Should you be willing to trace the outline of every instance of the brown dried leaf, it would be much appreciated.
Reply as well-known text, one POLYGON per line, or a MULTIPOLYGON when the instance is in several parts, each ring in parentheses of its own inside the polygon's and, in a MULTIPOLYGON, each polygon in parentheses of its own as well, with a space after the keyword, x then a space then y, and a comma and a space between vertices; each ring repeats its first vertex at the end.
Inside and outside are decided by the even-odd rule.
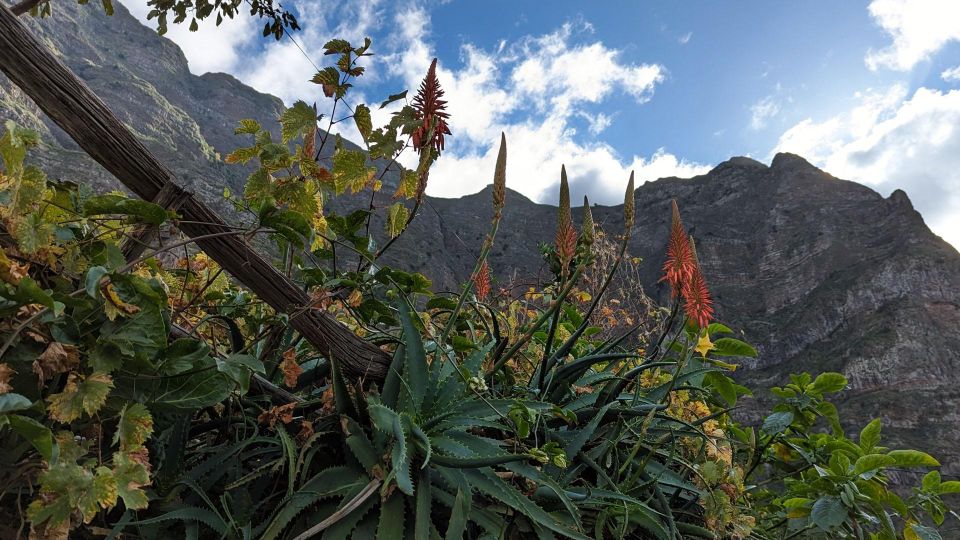
POLYGON ((12 377, 12 375, 16 373, 8 364, 4 363, 0 363, 0 395, 12 391, 12 386, 8 383, 12 377))
POLYGON ((37 374, 40 381, 46 380, 57 374, 69 371, 79 366, 79 353, 76 346, 57 342, 52 342, 47 347, 35 360, 32 368, 33 372, 37 374))
POLYGON ((296 360, 296 350, 290 347, 283 355, 283 359, 279 366, 284 375, 284 384, 289 387, 292 388, 296 387, 299 376, 303 373, 303 369, 299 365, 296 360))
POLYGON ((265 411, 258 416, 258 422, 261 424, 268 425, 271 429, 275 427, 277 421, 281 421, 284 424, 289 424, 293 419, 293 410, 296 405, 295 401, 285 405, 279 406, 275 406, 265 411))

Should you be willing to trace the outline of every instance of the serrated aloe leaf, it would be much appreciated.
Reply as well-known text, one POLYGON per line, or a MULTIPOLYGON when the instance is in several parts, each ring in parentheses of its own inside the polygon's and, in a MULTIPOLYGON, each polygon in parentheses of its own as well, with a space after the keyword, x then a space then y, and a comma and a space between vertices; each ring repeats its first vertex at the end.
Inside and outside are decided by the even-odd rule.
POLYGON ((458 489, 453 505, 451 515, 445 535, 445 540, 458 540, 463 538, 467 523, 467 519, 470 514, 471 506, 471 496, 458 489))
POLYGON ((376 540, 403 540, 405 527, 405 507, 403 494, 396 492, 380 504, 380 509, 379 524, 377 530, 376 540))
POLYGON ((431 492, 430 473, 429 469, 421 469, 418 476, 416 501, 415 502, 415 517, 414 526, 415 538, 418 540, 426 540, 430 537, 431 519, 431 505, 432 499, 431 492))
POLYGON ((403 379, 409 389, 411 399, 417 412, 419 412, 423 404, 423 400, 427 393, 427 384, 429 380, 425 351, 421 335, 414 326, 409 307, 402 299, 398 299, 396 306, 403 331, 403 340, 406 352, 405 357, 404 375, 403 379))
POLYGON ((323 470, 308 481, 295 493, 284 501, 268 527, 263 533, 262 540, 271 540, 277 538, 296 516, 308 507, 323 498, 343 496, 355 489, 361 489, 369 482, 369 478, 364 474, 352 468, 344 466, 339 466, 323 470))

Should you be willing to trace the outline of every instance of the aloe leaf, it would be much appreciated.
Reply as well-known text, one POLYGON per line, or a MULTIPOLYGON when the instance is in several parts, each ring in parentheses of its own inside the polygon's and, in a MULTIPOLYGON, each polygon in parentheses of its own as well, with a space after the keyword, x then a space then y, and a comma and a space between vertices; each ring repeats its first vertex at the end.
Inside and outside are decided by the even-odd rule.
POLYGON ((426 355, 421 336, 413 323, 408 305, 402 299, 398 299, 396 306, 403 331, 403 336, 406 352, 405 356, 406 360, 403 380, 407 383, 415 409, 419 412, 423 404, 424 397, 427 393, 428 371, 426 355))
POLYGON ((460 489, 458 489, 453 505, 450 520, 449 520, 445 536, 445 540, 460 540, 463 538, 467 524, 467 519, 471 512, 471 496, 460 489))
POLYGON ((389 407, 396 407, 397 401, 401 384, 401 380, 404 360, 406 356, 405 347, 401 344, 396 350, 385 379, 382 392, 380 397, 383 404, 389 407))
POLYGON ((396 492, 381 503, 379 521, 377 532, 376 540, 403 540, 405 529, 405 507, 403 494, 396 492))
POLYGON ((338 466, 323 470, 308 481, 296 492, 282 502, 278 511, 263 534, 262 540, 271 540, 277 538, 297 515, 320 499, 345 495, 353 490, 362 489, 369 481, 366 475, 354 469, 344 466, 338 466))

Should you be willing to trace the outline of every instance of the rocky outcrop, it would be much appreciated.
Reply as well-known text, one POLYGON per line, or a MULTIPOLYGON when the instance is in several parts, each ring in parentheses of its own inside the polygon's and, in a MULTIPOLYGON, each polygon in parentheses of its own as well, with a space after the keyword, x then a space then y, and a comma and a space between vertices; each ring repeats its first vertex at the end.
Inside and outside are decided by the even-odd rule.
MULTIPOLYGON (((782 385, 788 372, 842 370, 852 383, 841 399, 849 428, 881 416, 890 446, 901 444, 928 449, 943 461, 947 474, 960 474, 960 374, 960 254, 930 231, 901 190, 886 199, 867 187, 832 177, 795 155, 778 154, 769 166, 746 157, 731 158, 704 175, 689 179, 668 178, 642 184, 635 192, 637 216, 629 249, 643 260, 641 279, 647 292, 666 302, 669 293, 657 286, 669 225, 669 200, 677 198, 689 230, 697 239, 700 258, 716 300, 718 318, 740 330, 760 349, 760 357, 736 373, 753 386, 782 385)), ((186 184, 216 205, 225 186, 236 192, 242 188, 247 170, 224 165, 217 156, 245 143, 232 133, 238 119, 251 117, 273 126, 282 104, 276 97, 260 94, 226 74, 191 75, 181 50, 132 18, 120 4, 113 18, 106 18, 97 7, 58 2, 55 17, 29 24, 111 107, 186 184)), ((388 257, 397 266, 430 274, 437 289, 455 289, 469 274, 491 218, 489 190, 459 199, 428 199, 424 209, 388 257)), ((552 240, 556 210, 510 191, 490 265, 501 284, 517 278, 533 281, 542 269, 537 243, 552 240)), ((45 145, 34 157, 53 176, 111 189, 119 186, 7 81, 0 79, 0 121, 10 118, 41 131, 45 145)), ((623 228, 621 207, 595 206, 592 213, 608 232, 623 228)), ((760 394, 746 413, 759 410, 760 394)))

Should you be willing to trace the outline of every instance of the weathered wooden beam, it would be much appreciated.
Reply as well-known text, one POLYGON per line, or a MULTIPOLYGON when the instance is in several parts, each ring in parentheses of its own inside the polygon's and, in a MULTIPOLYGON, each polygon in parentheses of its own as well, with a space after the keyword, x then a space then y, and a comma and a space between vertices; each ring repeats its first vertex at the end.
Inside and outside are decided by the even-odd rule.
MULTIPOLYGON (((86 152, 132 191, 145 200, 155 200, 168 183, 176 183, 176 177, 147 150, 92 91, 32 35, 26 25, 15 16, 8 7, 0 4, 0 70, 23 91, 86 152)), ((343 366, 345 372, 350 376, 383 379, 391 358, 383 351, 358 337, 346 327, 319 310, 304 308, 310 304, 309 296, 299 286, 276 269, 238 235, 209 237, 229 230, 225 223, 211 208, 191 194, 181 204, 179 210, 185 221, 179 228, 190 237, 207 237, 197 241, 198 246, 228 272, 278 312, 290 314, 291 325, 322 353, 343 366)))

